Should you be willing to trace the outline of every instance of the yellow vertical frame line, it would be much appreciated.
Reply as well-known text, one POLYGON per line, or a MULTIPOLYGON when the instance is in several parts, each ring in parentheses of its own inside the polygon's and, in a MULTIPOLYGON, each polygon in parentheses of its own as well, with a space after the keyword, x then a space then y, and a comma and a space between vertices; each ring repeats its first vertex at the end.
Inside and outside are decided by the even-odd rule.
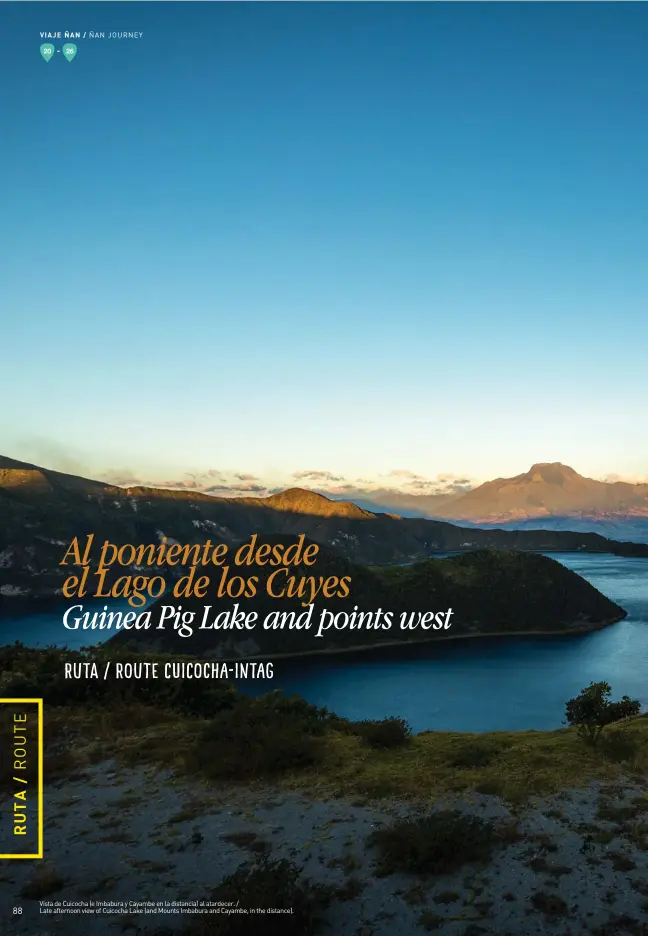
POLYGON ((44 798, 43 794, 44 782, 44 712, 43 699, 38 700, 38 752, 39 756, 38 775, 38 857, 42 859, 44 854, 44 823, 43 802, 44 798))
POLYGON ((44 700, 40 698, 0 698, 0 704, 36 704, 38 715, 38 745, 37 749, 38 765, 37 795, 38 799, 38 852, 33 854, 24 854, 6 853, 0 854, 0 859, 42 859, 44 855, 44 818, 43 814, 44 762, 44 700))

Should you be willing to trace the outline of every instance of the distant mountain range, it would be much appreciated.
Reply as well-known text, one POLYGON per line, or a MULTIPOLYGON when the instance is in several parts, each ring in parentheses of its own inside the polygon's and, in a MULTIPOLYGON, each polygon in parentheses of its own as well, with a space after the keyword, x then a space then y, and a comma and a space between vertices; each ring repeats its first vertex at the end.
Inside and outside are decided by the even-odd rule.
POLYGON ((604 482, 584 477, 568 466, 557 463, 535 463, 529 471, 512 478, 499 478, 481 485, 469 491, 445 495, 424 495, 402 494, 387 490, 365 497, 359 502, 365 509, 392 510, 403 516, 448 520, 477 526, 524 530, 543 529, 596 532, 611 538, 648 542, 648 483, 604 482))
MULTIPOLYGON (((0 457, 0 614, 43 600, 60 598, 62 581, 70 571, 59 563, 74 536, 83 537, 93 532, 99 542, 146 544, 159 542, 163 536, 183 543, 212 542, 240 543, 256 531, 260 534, 304 534, 348 560, 365 565, 408 563, 439 553, 489 548, 542 552, 565 551, 605 552, 630 556, 648 556, 648 545, 616 542, 592 533, 566 531, 485 529, 460 527, 444 521, 371 512, 353 503, 334 501, 308 490, 295 488, 264 498, 224 498, 196 492, 142 487, 123 488, 0 457)), ((547 482, 537 482, 539 491, 547 482)))

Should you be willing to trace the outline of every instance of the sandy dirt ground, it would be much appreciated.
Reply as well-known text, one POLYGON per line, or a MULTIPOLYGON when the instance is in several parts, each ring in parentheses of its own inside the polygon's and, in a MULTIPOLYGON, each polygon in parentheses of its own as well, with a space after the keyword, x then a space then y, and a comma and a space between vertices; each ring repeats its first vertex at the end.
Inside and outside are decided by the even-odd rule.
POLYGON ((304 869, 303 876, 341 889, 326 914, 323 932, 336 936, 419 936, 432 930, 445 936, 576 936, 582 934, 648 936, 648 851, 641 848, 646 790, 636 783, 607 789, 597 785, 533 802, 513 813, 495 797, 483 795, 434 803, 433 808, 461 808, 487 818, 519 818, 521 838, 498 851, 487 867, 466 866, 457 873, 428 880, 402 874, 380 877, 375 874, 376 855, 365 845, 368 834, 396 818, 419 813, 420 805, 387 801, 373 807, 340 798, 316 803, 304 795, 272 789, 215 791, 149 769, 118 770, 109 761, 92 767, 86 775, 45 792, 45 861, 0 861, 0 929, 11 936, 114 936, 122 932, 139 933, 162 925, 181 929, 184 917, 179 913, 135 913, 127 906, 130 901, 203 900, 223 877, 262 853, 288 858, 304 869), (100 915, 55 914, 41 901, 113 902, 112 909, 100 915), (44 897, 20 895, 40 865, 59 875, 63 886, 44 897), (607 819, 598 811, 604 803, 607 819))

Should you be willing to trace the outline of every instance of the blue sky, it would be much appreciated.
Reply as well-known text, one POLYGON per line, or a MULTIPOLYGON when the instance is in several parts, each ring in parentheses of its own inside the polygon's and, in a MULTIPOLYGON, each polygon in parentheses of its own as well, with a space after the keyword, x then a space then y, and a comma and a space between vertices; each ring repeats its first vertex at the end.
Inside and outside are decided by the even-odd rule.
POLYGON ((130 3, 52 4, 1 4, 0 17, 7 40, 0 62, 2 85, 13 89, 0 105, 9 143, 0 149, 4 225, 0 229, 3 268, 0 452, 90 474, 158 480, 211 472, 254 488, 282 484, 301 471, 328 471, 343 484, 399 485, 406 474, 484 479, 521 473, 534 461, 562 461, 591 476, 648 476, 648 6, 640 3, 402 3, 130 3), (79 40, 76 60, 40 59, 41 30, 142 31, 141 40, 79 40))

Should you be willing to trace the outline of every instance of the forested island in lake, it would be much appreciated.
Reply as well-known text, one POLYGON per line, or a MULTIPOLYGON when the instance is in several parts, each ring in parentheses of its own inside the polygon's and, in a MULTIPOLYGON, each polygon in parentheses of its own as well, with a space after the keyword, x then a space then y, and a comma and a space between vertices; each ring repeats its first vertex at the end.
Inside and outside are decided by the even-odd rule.
MULTIPOLYGON (((245 567, 245 575, 257 578, 256 594, 239 602, 240 615, 257 614, 253 628, 231 627, 232 597, 218 597, 220 574, 212 576, 207 596, 184 598, 162 597, 149 609, 151 628, 120 631, 112 640, 113 645, 138 651, 184 653, 226 659, 334 652, 407 642, 502 634, 580 633, 622 620, 627 613, 582 578, 552 559, 541 555, 501 550, 480 550, 441 559, 431 559, 406 566, 376 567, 360 566, 321 546, 313 567, 296 566, 290 576, 347 583, 345 596, 315 599, 307 628, 299 624, 307 621, 308 591, 301 597, 273 597, 286 588, 287 575, 282 577, 268 589, 268 579, 278 571, 271 566, 254 564, 245 567), (175 629, 171 616, 162 629, 157 629, 163 610, 181 605, 183 614, 194 613, 190 630, 175 629), (320 627, 322 609, 326 609, 325 627, 320 627), (262 624, 270 614, 270 627, 262 624), (336 628, 335 615, 341 626, 336 628)), ((262 539, 268 544, 297 542, 297 537, 273 535, 262 539)))

